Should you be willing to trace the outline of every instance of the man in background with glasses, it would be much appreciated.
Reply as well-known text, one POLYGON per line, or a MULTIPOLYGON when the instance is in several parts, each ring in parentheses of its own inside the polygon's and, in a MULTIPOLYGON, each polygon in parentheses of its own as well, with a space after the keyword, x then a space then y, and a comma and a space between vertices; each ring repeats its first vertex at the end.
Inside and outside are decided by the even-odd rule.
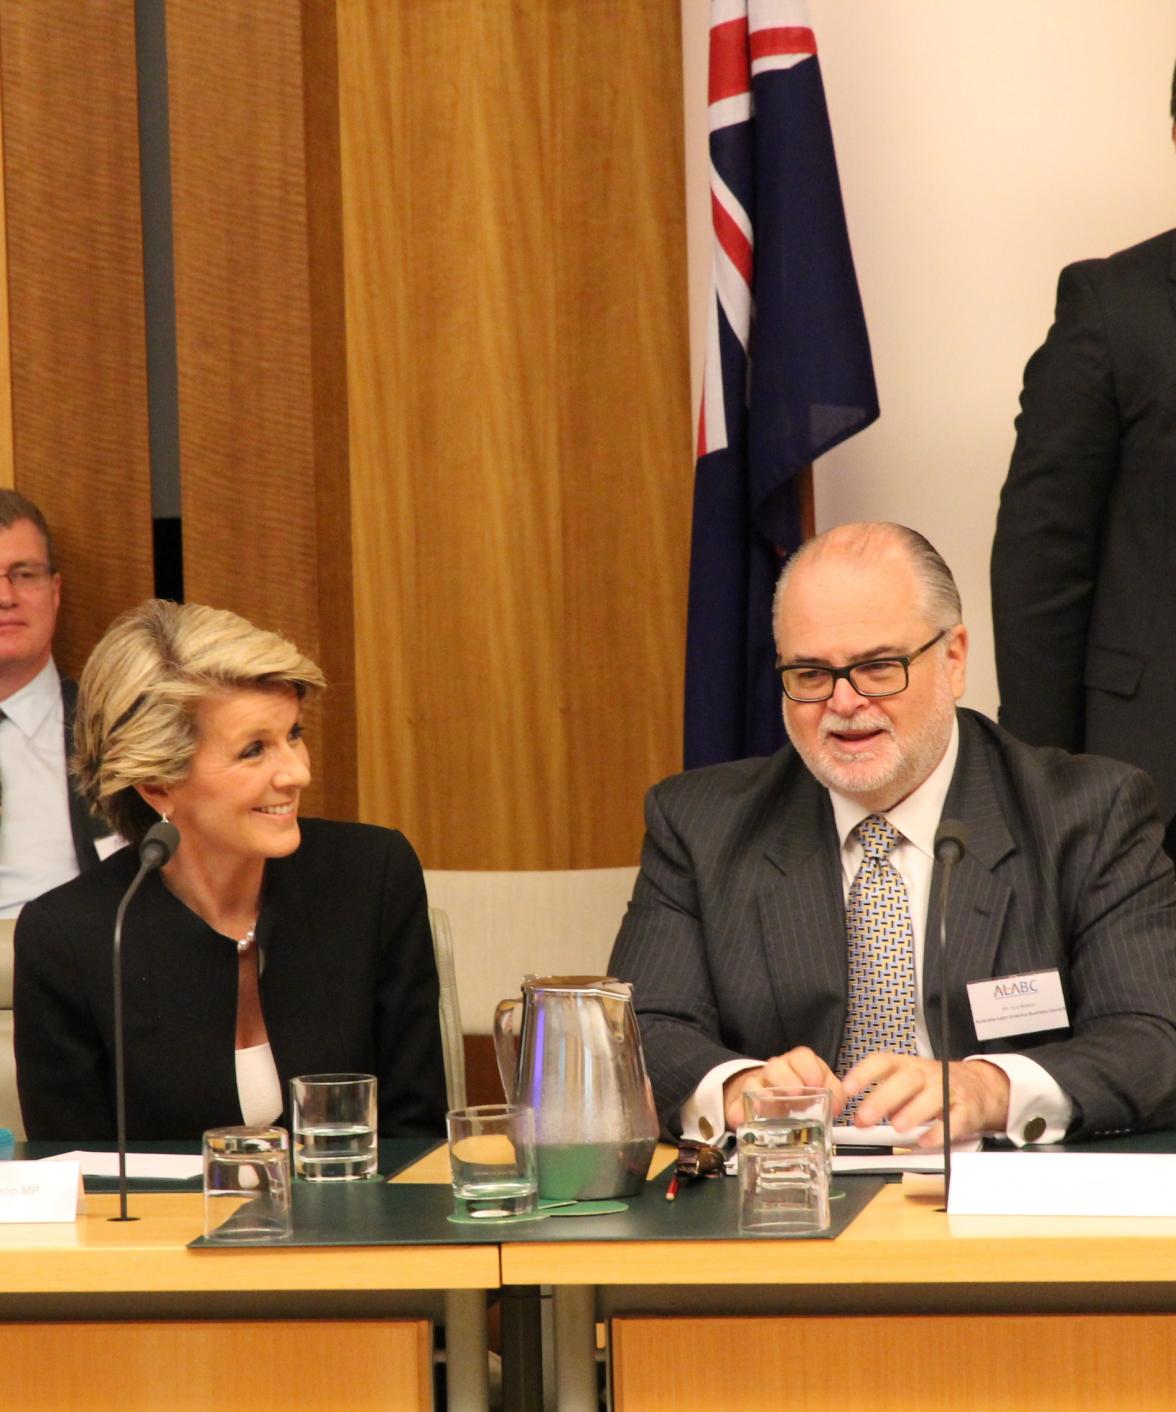
POLYGON ((76 686, 59 676, 51 654, 61 590, 61 577, 55 563, 51 534, 39 507, 13 490, 0 489, 0 868, 0 918, 14 917, 24 903, 77 874, 122 840, 107 840, 70 785, 67 768, 76 686))
POLYGON ((823 1086, 832 1090, 834 1111, 865 1127, 888 1120, 902 1132, 927 1125, 921 1144, 941 1142, 942 1084, 937 1059, 941 995, 934 841, 941 819, 960 820, 970 837, 956 870, 947 927, 953 1137, 996 1131, 1019 1143, 1176 1123, 1176 888, 1147 776, 1111 761, 1026 746, 957 702, 964 691, 968 641, 954 579, 925 538, 897 525, 848 525, 809 541, 789 562, 777 588, 774 619, 789 745, 772 757, 719 765, 673 777, 649 791, 641 872, 611 960, 611 974, 632 982, 660 1119, 669 1132, 707 1139, 738 1124, 746 1086, 823 1086))

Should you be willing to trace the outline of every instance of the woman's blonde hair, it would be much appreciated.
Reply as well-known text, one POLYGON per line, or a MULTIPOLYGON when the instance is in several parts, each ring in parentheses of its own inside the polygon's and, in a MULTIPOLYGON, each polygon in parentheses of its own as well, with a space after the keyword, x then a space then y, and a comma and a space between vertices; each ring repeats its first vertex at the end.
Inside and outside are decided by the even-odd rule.
POLYGON ((196 708, 201 701, 224 690, 287 686, 304 699, 326 687, 320 668, 281 635, 260 628, 230 611, 151 598, 117 618, 91 654, 80 677, 71 767, 83 796, 113 829, 137 845, 158 816, 137 792, 136 785, 178 783, 186 777, 197 745, 196 708))

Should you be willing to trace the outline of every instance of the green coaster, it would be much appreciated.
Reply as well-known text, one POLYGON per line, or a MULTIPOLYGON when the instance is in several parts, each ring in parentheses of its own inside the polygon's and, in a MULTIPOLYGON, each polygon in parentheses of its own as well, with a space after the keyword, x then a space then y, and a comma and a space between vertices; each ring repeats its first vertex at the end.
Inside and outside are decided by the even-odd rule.
POLYGON ((586 1216, 623 1213, 628 1210, 628 1204, 622 1201, 612 1200, 596 1200, 592 1201, 580 1201, 573 1204, 551 1209, 548 1214, 553 1217, 586 1216))
POLYGON ((546 1219, 548 1212, 538 1210, 531 1213, 507 1216, 461 1216, 451 1212, 447 1218, 450 1223, 478 1227, 483 1227, 507 1225, 514 1225, 546 1219))

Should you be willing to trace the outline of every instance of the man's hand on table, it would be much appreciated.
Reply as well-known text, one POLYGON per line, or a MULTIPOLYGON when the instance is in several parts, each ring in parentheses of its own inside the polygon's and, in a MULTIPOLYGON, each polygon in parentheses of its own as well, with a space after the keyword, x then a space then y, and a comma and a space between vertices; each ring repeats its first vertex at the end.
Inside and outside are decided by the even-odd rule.
MULTIPOLYGON (((931 1126, 915 1145, 922 1147, 942 1146, 942 1069, 939 1060, 879 1051, 866 1057, 845 1075, 843 1087, 848 1099, 874 1086, 855 1111, 854 1124, 862 1128, 888 1122, 900 1133, 929 1122, 931 1126)), ((1010 1084, 1004 1070, 982 1060, 956 1061, 949 1065, 952 1141, 992 1131, 1003 1131, 1007 1124, 1010 1084)))
POLYGON ((727 1126, 733 1132, 743 1121, 742 1093, 745 1089, 775 1087, 789 1088, 812 1087, 829 1089, 832 1095, 832 1107, 835 1115, 842 1111, 847 1098, 842 1082, 816 1053, 807 1047, 801 1046, 772 1058, 757 1068, 740 1071, 726 1080, 723 1086, 724 1109, 727 1126))
MULTIPOLYGON (((742 1092, 749 1087, 821 1087, 830 1089, 834 1118, 840 1116, 849 1100, 874 1085, 853 1116, 855 1126, 866 1127, 888 1122, 900 1133, 928 1123, 932 1125, 915 1145, 932 1148, 942 1145, 942 1071, 938 1060, 885 1052, 870 1054, 840 1080, 813 1050, 801 1046, 767 1060, 762 1066, 733 1074, 722 1086, 726 1125, 733 1132, 743 1120, 742 1092)), ((1008 1114, 1009 1080, 1003 1070, 980 1059, 950 1064, 951 1123, 953 1140, 1005 1129, 1008 1114)))

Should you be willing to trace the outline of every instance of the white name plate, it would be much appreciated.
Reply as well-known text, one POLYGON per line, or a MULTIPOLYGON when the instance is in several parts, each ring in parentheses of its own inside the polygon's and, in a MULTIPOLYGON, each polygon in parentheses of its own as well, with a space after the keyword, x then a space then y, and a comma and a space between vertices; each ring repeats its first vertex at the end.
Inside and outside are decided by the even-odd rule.
POLYGON ((1059 1152, 1030 1154, 1008 1153, 953 1154, 948 1209, 950 1215, 1176 1217, 1176 1154, 1078 1153, 1059 1152))
POLYGON ((1033 973, 1025 973, 969 983, 967 987, 977 1039, 981 1041, 1065 1028, 1070 1025, 1059 973, 1054 969, 1033 973))
POLYGON ((0 1164, 0 1223, 27 1223, 72 1222, 77 1218, 81 1178, 79 1164, 75 1162, 6 1161, 0 1164))

